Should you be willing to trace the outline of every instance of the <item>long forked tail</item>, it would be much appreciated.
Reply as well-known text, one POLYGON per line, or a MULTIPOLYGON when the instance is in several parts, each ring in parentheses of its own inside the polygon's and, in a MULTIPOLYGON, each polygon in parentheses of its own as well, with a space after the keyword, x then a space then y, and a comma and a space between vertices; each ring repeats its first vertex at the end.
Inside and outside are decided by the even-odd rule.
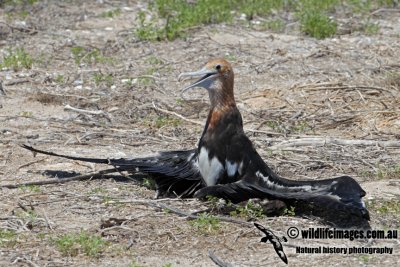
POLYGON ((117 159, 113 159, 70 156, 37 149, 24 144, 22 147, 33 152, 47 155, 86 162, 111 165, 120 171, 126 171, 132 174, 141 173, 148 174, 152 176, 156 183, 157 189, 160 193, 168 193, 188 197, 192 196, 195 191, 203 186, 200 174, 197 168, 195 167, 197 156, 196 150, 168 151, 159 153, 158 155, 151 157, 137 158, 127 159, 123 158, 117 159))

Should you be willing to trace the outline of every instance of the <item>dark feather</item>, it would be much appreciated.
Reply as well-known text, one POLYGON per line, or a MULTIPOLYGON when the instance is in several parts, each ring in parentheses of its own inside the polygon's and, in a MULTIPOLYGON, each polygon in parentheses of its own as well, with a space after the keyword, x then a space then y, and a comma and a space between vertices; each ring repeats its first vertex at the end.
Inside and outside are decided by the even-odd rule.
POLYGON ((158 156, 151 157, 128 159, 112 159, 90 158, 79 157, 63 155, 55 153, 37 149, 27 145, 22 145, 22 147, 36 153, 76 160, 93 163, 106 164, 116 167, 120 171, 126 171, 132 174, 139 173, 144 173, 152 175, 156 183, 157 189, 161 191, 161 193, 171 193, 175 195, 180 195, 185 197, 189 197, 193 195, 193 193, 201 187, 202 183, 201 177, 199 171, 196 167, 197 153, 195 149, 191 150, 161 152, 158 156))

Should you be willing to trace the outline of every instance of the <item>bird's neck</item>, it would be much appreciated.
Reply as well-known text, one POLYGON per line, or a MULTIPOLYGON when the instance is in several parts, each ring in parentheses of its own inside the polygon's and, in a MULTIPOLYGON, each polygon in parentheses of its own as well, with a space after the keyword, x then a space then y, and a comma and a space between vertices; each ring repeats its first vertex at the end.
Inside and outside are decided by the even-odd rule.
POLYGON ((236 106, 234 99, 232 101, 218 102, 217 104, 212 106, 209 112, 206 125, 205 131, 212 131, 218 128, 225 128, 229 125, 237 125, 238 127, 242 127, 242 122, 240 113, 236 106))
POLYGON ((224 144, 229 144, 230 141, 235 134, 243 132, 243 124, 242 120, 241 115, 234 102, 230 105, 220 105, 212 107, 210 110, 204 130, 202 136, 200 140, 199 146, 205 145, 210 147, 210 149, 213 147, 220 147, 224 144))
POLYGON ((236 107, 236 104, 234 96, 233 88, 234 84, 232 79, 225 79, 221 78, 213 82, 208 90, 211 106, 211 111, 213 110, 217 111, 221 111, 236 107))

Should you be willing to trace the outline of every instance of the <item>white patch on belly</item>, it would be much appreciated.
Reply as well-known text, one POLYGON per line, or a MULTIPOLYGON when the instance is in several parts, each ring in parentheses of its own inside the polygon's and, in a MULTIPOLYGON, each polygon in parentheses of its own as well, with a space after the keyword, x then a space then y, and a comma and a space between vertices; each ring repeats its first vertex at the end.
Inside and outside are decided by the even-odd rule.
POLYGON ((234 162, 231 162, 227 160, 225 162, 225 166, 227 173, 228 176, 231 177, 235 175, 238 169, 238 164, 234 162))
POLYGON ((211 186, 216 185, 217 181, 224 169, 223 165, 221 163, 217 158, 218 157, 213 157, 210 161, 209 157, 208 152, 206 148, 202 147, 200 151, 198 162, 200 162, 198 164, 199 170, 207 186, 211 186))

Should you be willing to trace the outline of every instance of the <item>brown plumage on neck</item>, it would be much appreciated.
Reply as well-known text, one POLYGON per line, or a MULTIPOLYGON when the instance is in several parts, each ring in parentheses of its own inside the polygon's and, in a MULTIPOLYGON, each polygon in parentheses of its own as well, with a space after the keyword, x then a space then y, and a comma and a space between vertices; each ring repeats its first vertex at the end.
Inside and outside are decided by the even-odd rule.
POLYGON ((210 109, 209 116, 208 128, 213 129, 220 121, 221 117, 230 112, 237 111, 236 104, 233 91, 234 83, 234 74, 232 69, 229 63, 224 60, 216 60, 213 64, 221 64, 221 66, 224 66, 220 76, 216 80, 213 87, 208 91, 211 105, 210 109))
POLYGON ((220 121, 223 116, 231 112, 238 112, 236 106, 234 95, 234 73, 231 64, 222 58, 211 59, 201 70, 194 72, 184 73, 179 76, 182 77, 202 77, 202 78, 190 86, 187 87, 183 90, 185 91, 194 87, 203 87, 208 91, 211 105, 209 114, 205 130, 214 128, 220 121))

